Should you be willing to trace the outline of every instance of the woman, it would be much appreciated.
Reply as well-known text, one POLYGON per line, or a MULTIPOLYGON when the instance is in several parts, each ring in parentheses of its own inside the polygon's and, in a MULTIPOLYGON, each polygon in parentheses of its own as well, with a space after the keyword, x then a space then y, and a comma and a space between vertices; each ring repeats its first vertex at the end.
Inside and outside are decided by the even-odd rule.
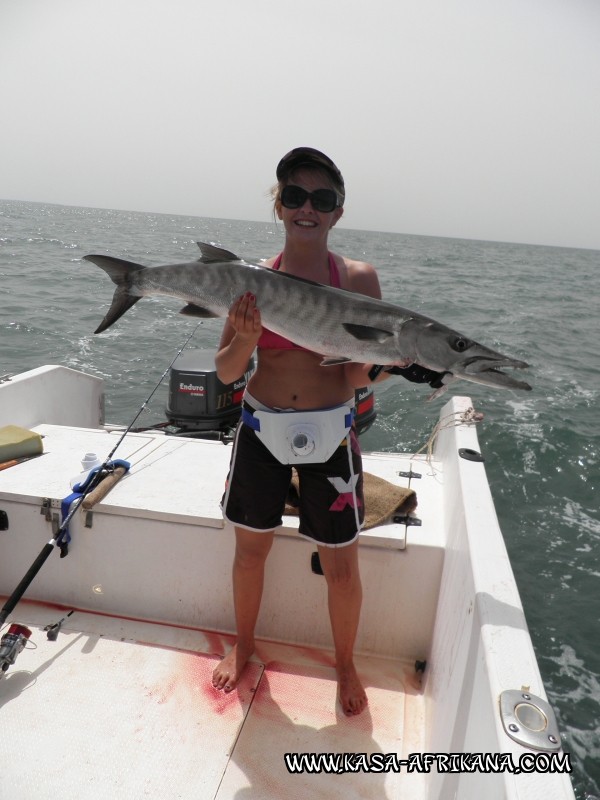
MULTIPOLYGON (((282 464, 257 437, 251 422, 255 411, 291 410, 298 411, 330 409, 353 404, 354 390, 369 383, 369 365, 355 363, 321 367, 322 355, 301 348, 262 327, 260 311, 250 293, 232 304, 216 358, 218 377, 227 384, 241 377, 253 352, 258 347, 257 367, 247 386, 245 420, 238 428, 227 489, 223 499, 224 516, 235 525, 236 547, 233 569, 234 602, 238 642, 214 670, 213 686, 229 693, 237 684, 254 647, 254 632, 262 595, 265 561, 273 543, 274 529, 280 524, 291 473, 290 464, 282 464)), ((335 441, 335 453, 324 463, 295 465, 300 477, 300 501, 304 493, 311 498, 310 508, 300 507, 300 533, 316 542, 328 589, 328 601, 335 651, 340 704, 346 715, 360 714, 368 701, 352 659, 362 600, 358 561, 358 535, 363 516, 362 469, 359 449, 354 430, 335 441)), ((342 174, 328 156, 311 148, 298 148, 285 155, 277 167, 277 185, 274 190, 276 214, 283 223, 286 236, 282 254, 266 262, 266 266, 296 276, 377 298, 382 297, 377 275, 372 265, 328 252, 328 233, 342 216, 345 192, 342 174)))

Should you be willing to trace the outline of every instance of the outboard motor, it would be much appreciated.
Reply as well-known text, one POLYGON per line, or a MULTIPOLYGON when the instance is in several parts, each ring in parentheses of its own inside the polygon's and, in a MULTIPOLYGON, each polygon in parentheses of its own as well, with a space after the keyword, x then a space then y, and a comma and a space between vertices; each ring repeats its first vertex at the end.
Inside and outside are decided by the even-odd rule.
POLYGON ((250 359, 245 375, 232 384, 223 384, 217 376, 215 364, 216 349, 198 349, 185 351, 178 357, 171 368, 168 401, 166 412, 169 422, 180 429, 182 435, 195 435, 208 438, 219 438, 232 432, 240 418, 242 398, 248 380, 254 369, 254 359, 250 359))
POLYGON ((354 420, 356 431, 359 436, 367 431, 375 421, 377 414, 375 403, 375 396, 371 385, 355 390, 355 407, 356 411, 354 420))
MULTIPOLYGON (((168 400, 166 412, 169 423, 177 428, 180 435, 214 439, 226 439, 231 436, 240 418, 243 393, 255 366, 253 357, 249 361, 245 376, 231 384, 223 384, 217 376, 215 364, 216 349, 185 350, 176 360, 171 368, 168 400)), ((356 405, 355 425, 359 435, 369 429, 377 417, 372 387, 357 389, 355 393, 356 405)))

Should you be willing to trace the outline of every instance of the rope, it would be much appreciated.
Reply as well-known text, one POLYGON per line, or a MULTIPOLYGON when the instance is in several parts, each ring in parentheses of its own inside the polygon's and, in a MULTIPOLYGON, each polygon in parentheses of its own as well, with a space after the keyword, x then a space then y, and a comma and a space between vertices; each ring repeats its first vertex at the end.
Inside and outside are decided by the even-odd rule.
POLYGON ((471 406, 462 412, 455 412, 440 418, 434 427, 426 443, 411 456, 411 460, 421 453, 426 449, 427 453, 426 461, 430 466, 432 465, 434 445, 440 432, 444 430, 462 425, 473 425, 481 422, 484 418, 484 414, 477 411, 471 406))

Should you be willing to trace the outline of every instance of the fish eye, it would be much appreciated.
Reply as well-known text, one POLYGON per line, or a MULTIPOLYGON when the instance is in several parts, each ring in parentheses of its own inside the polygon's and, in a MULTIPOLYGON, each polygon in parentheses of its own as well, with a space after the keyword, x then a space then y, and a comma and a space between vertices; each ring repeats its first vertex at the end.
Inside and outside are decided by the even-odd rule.
POLYGON ((451 344, 452 348, 458 352, 463 352, 471 346, 472 342, 464 337, 456 337, 451 344))

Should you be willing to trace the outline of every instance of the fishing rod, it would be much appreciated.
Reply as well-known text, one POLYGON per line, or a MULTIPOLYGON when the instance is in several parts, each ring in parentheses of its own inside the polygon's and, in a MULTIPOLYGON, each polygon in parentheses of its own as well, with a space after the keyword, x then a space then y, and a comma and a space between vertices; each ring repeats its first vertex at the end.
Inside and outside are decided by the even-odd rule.
POLYGON ((135 423, 146 408, 167 374, 190 341, 199 327, 203 322, 199 322, 187 338, 161 376, 159 380, 109 454, 94 476, 82 489, 81 495, 72 503, 68 513, 65 517, 53 538, 44 546, 35 560, 16 588, 7 600, 0 612, 0 626, 3 625, 32 582, 55 547, 60 545, 68 530, 68 526, 76 511, 87 496, 97 485, 101 478, 103 472, 112 472, 113 468, 111 464, 112 457, 125 438, 131 431, 135 423))

